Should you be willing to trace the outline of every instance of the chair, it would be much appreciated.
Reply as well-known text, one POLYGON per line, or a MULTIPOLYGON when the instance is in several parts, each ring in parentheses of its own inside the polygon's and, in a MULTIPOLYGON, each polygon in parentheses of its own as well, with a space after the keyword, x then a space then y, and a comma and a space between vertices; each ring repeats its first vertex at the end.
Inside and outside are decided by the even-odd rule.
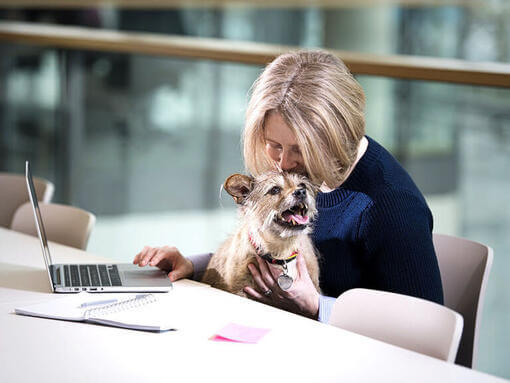
POLYGON ((442 280, 445 306, 461 314, 464 320, 464 328, 457 357, 455 363, 471 368, 475 367, 483 302, 489 275, 493 260, 493 249, 482 244, 461 238, 433 233, 433 240, 442 280))
MULTIPOLYGON (((26 182, 24 175, 4 173, 0 173, 0 226, 5 227, 10 227, 13 216, 17 208, 29 200, 26 182)), ((54 190, 54 185, 49 181, 39 178, 33 178, 36 194, 39 200, 46 203, 50 202, 53 196, 54 190)))
POLYGON ((338 297, 334 304, 330 318, 329 324, 394 345, 454 363, 462 331, 463 321, 459 314, 441 305, 422 299, 400 294, 382 291, 357 288, 346 291, 338 297))
MULTIPOLYGON (((46 234, 48 240, 56 242, 73 247, 85 250, 90 234, 95 223, 95 215, 82 209, 66 205, 54 204, 46 204, 40 203, 39 206, 43 220, 46 234)), ((32 207, 30 201, 19 207, 15 213, 12 222, 11 229, 17 231, 32 235, 37 236, 37 232, 32 207)))

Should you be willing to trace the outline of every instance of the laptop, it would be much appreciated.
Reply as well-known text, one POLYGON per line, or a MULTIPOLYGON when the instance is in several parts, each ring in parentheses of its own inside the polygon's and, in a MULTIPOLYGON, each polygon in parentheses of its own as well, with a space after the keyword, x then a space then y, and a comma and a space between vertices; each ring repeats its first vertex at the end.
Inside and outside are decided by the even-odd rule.
POLYGON ((172 289, 172 284, 167 276, 167 272, 161 270, 156 267, 140 267, 131 263, 121 264, 54 264, 51 256, 40 210, 32 178, 29 161, 26 161, 25 175, 29 195, 33 210, 38 235, 41 245, 42 252, 52 291, 56 293, 75 293, 83 291, 94 292, 167 292, 172 289))

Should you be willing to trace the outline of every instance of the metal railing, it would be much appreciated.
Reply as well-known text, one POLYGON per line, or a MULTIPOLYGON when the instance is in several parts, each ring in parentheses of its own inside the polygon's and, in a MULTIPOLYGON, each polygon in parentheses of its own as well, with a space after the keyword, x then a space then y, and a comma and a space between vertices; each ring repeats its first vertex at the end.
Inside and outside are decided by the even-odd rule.
MULTIPOLYGON (((116 31, 90 28, 4 21, 0 23, 0 41, 77 50, 89 50, 149 55, 212 60, 260 65, 265 65, 283 52, 301 48, 296 46, 286 46, 251 42, 220 39, 166 35, 150 33, 116 31)), ((341 57, 353 74, 378 76, 417 80, 434 81, 485 86, 510 88, 510 64, 487 62, 472 62, 463 60, 399 55, 381 55, 335 50, 328 50, 341 57)))

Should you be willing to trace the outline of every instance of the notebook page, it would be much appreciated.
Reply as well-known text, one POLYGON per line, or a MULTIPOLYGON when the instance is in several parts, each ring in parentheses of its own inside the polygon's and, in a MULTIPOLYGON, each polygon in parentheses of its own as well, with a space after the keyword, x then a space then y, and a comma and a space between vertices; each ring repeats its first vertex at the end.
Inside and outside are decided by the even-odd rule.
POLYGON ((196 304, 195 294, 200 294, 201 287, 192 289, 186 288, 174 288, 171 292, 163 294, 148 294, 154 298, 154 301, 146 304, 135 305, 124 310, 119 310, 111 312, 104 311, 90 314, 89 321, 102 324, 134 329, 154 331, 161 331, 182 329, 188 323, 193 320, 196 315, 194 310, 188 309, 196 304))
POLYGON ((71 321, 82 321, 85 319, 84 315, 85 311, 91 307, 101 307, 100 302, 106 302, 117 301, 134 298, 137 294, 123 294, 107 293, 95 294, 84 292, 51 299, 45 302, 21 307, 15 309, 16 314, 71 321))
POLYGON ((48 318, 75 321, 81 321, 84 319, 83 315, 84 309, 80 307, 81 304, 84 300, 84 293, 74 294, 70 296, 61 297, 49 300, 45 302, 17 308, 14 309, 16 314, 48 318))
POLYGON ((113 326, 139 330, 158 331, 165 331, 175 329, 172 325, 171 317, 168 315, 172 308, 166 307, 166 300, 156 295, 149 294, 144 298, 135 299, 131 302, 127 302, 117 310, 110 308, 103 310, 98 310, 92 313, 87 319, 88 322, 98 323, 113 326))

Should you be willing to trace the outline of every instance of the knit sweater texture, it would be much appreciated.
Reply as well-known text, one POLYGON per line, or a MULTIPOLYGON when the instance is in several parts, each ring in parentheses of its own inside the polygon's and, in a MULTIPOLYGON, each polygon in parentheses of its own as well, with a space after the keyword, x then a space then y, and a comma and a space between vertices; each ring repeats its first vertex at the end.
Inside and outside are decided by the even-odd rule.
POLYGON ((327 322, 335 298, 347 290, 360 287, 388 291, 422 298, 438 303, 443 304, 443 294, 439 269, 432 241, 433 217, 423 196, 408 174, 391 154, 374 140, 367 136, 369 144, 367 150, 344 183, 336 189, 327 193, 319 193, 317 197, 318 218, 315 223, 312 239, 320 254, 320 285, 323 295, 320 300, 319 320, 327 322))

